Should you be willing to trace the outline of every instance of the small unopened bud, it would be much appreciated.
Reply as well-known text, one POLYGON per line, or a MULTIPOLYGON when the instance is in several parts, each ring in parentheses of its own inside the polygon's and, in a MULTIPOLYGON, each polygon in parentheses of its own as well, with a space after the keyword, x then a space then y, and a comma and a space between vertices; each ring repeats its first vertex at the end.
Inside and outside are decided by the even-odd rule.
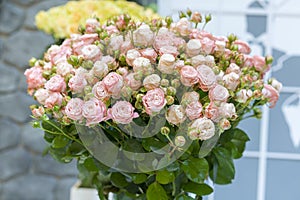
POLYGON ((271 56, 267 56, 265 59, 267 65, 269 65, 273 63, 273 57, 271 56))
POLYGON ((34 121, 32 124, 32 127, 35 128, 40 128, 40 123, 38 121, 34 121))
POLYGON ((180 11, 179 16, 179 18, 183 18, 187 17, 187 16, 184 12, 180 11))
POLYGON ((84 89, 84 93, 87 94, 92 92, 92 87, 88 85, 89 86, 85 86, 84 89))
POLYGON ((167 90, 167 95, 173 96, 176 95, 176 88, 172 87, 168 87, 167 90))
POLYGON ((236 40, 237 40, 237 36, 233 34, 230 34, 228 37, 228 39, 230 43, 236 40))
POLYGON ((171 85, 175 88, 178 88, 181 84, 180 80, 178 79, 174 79, 171 81, 171 85))
POLYGON ((177 136, 175 139, 175 145, 178 147, 183 147, 185 145, 186 141, 186 139, 182 136, 177 136))
POLYGON ((162 79, 161 82, 161 86, 164 87, 168 87, 169 85, 169 80, 165 79, 162 79))
POLYGON ((31 58, 29 61, 29 66, 33 67, 35 64, 37 60, 36 58, 31 58))
POLYGON ((138 102, 142 102, 142 98, 144 97, 144 94, 137 94, 136 99, 138 102))
POLYGON ((82 34, 84 33, 86 29, 85 28, 83 25, 80 25, 78 28, 78 32, 82 34))
POLYGON ((78 66, 79 62, 79 60, 77 56, 73 55, 71 55, 67 60, 69 64, 73 65, 74 66, 78 66))
POLYGON ((211 14, 209 14, 205 16, 205 23, 207 23, 211 21, 212 19, 212 18, 211 14))
POLYGON ((257 119, 261 119, 262 115, 262 111, 258 108, 257 107, 253 109, 254 115, 257 119))
POLYGON ((174 102, 174 98, 171 96, 166 96, 167 105, 172 105, 174 102))
POLYGON ((187 9, 187 12, 186 12, 189 17, 192 15, 192 11, 189 9, 187 9))
POLYGON ((136 101, 135 104, 134 108, 135 107, 137 109, 142 110, 143 108, 143 106, 141 102, 136 101))
POLYGON ((191 20, 196 23, 200 23, 202 21, 202 17, 200 13, 198 12, 194 12, 191 17, 191 20))
POLYGON ((83 61, 81 66, 84 68, 89 70, 90 69, 94 66, 94 63, 92 61, 88 60, 84 61, 83 61))
POLYGON ((168 135, 170 133, 170 129, 168 127, 164 126, 163 128, 162 126, 160 132, 161 130, 161 134, 166 135, 168 135))
POLYGON ((231 126, 230 121, 228 119, 224 118, 221 120, 220 119, 219 126, 222 128, 220 129, 227 130, 231 128, 231 126))

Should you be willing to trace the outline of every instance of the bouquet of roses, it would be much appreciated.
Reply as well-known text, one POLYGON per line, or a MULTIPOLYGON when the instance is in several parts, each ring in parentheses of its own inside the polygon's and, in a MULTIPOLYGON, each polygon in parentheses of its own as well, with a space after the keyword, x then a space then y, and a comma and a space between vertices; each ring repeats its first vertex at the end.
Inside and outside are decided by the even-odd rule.
POLYGON ((115 193, 119 198, 142 199, 200 199, 214 190, 206 183, 209 179, 218 184, 229 184, 234 177, 234 168, 233 159, 240 158, 245 148, 245 144, 249 139, 246 133, 237 128, 238 122, 249 117, 261 117, 260 106, 268 103, 270 107, 274 107, 278 99, 281 84, 273 78, 264 83, 264 77, 272 62, 272 57, 250 56, 250 46, 232 34, 227 37, 217 36, 198 28, 199 24, 203 24, 203 28, 211 19, 210 15, 203 16, 197 12, 181 12, 179 21, 174 22, 170 17, 143 22, 136 22, 127 15, 116 16, 101 24, 97 18, 87 19, 85 27, 80 29, 82 34, 73 34, 60 45, 52 45, 40 60, 34 59, 30 60, 31 68, 26 70, 25 75, 27 79, 29 93, 40 103, 31 107, 34 120, 33 125, 45 131, 45 140, 50 143, 48 150, 55 159, 64 162, 70 162, 73 158, 77 159, 79 174, 83 186, 97 187, 100 199, 106 199, 109 193, 115 193))

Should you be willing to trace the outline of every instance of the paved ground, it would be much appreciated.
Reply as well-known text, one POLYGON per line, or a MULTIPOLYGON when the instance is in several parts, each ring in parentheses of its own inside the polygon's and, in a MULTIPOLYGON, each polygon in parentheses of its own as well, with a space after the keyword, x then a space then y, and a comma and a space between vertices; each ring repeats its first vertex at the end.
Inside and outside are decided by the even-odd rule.
POLYGON ((60 164, 53 160, 50 156, 42 157, 41 154, 45 146, 43 138, 43 133, 39 130, 32 128, 30 124, 30 111, 28 106, 34 102, 26 93, 26 83, 23 75, 24 71, 27 67, 27 62, 32 56, 39 57, 46 47, 54 41, 51 37, 37 30, 34 25, 34 16, 38 10, 47 9, 53 6, 65 3, 67 0, 4 0, 0 12, 0 200, 67 200, 69 195, 69 189, 76 180, 76 167, 74 163, 68 165, 60 164))

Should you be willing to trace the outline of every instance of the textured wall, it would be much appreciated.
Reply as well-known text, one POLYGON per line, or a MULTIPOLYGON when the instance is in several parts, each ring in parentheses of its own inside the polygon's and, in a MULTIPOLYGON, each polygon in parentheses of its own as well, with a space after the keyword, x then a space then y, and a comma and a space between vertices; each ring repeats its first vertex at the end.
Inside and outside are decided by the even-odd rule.
POLYGON ((27 66, 28 61, 32 56, 39 57, 48 45, 52 43, 53 39, 49 36, 37 30, 34 25, 34 17, 37 12, 42 9, 47 9, 53 6, 65 3, 65 0, 0 0, 1 4, 0 19, 0 200, 65 200, 69 198, 69 188, 73 185, 76 180, 76 164, 72 163, 68 165, 60 164, 55 161, 49 156, 42 157, 42 152, 45 146, 42 131, 32 128, 30 124, 30 111, 28 106, 34 102, 26 93, 26 82, 23 74, 27 66))

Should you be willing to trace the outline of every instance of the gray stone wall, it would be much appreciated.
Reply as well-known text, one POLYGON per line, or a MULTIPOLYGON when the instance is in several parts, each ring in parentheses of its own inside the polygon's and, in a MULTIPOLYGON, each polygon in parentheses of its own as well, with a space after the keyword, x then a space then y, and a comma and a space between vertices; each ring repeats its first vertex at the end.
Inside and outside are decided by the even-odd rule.
POLYGON ((30 124, 30 114, 29 105, 34 103, 31 97, 26 94, 26 82, 23 74, 27 66, 28 61, 32 56, 37 57, 41 56, 47 46, 53 42, 52 37, 37 30, 34 25, 34 16, 40 10, 45 10, 49 8, 60 4, 64 4, 67 0, 0 0, 1 9, 0 12, 0 200, 67 200, 69 197, 69 189, 75 183, 77 171, 75 163, 67 164, 58 163, 49 156, 41 156, 46 145, 43 139, 43 132, 37 129, 33 129, 30 124))

